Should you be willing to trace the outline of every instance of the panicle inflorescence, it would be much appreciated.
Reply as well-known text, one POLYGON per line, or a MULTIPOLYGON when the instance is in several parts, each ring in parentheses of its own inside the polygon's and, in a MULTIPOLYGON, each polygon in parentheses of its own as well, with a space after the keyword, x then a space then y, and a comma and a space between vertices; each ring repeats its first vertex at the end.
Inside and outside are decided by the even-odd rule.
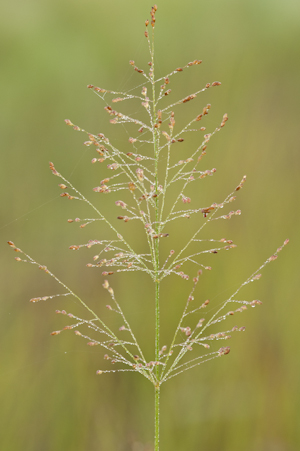
POLYGON ((208 89, 221 85, 219 81, 209 82, 199 89, 178 100, 174 99, 166 106, 161 100, 175 96, 170 88, 172 78, 189 68, 200 65, 203 61, 196 59, 160 78, 155 79, 154 55, 154 34, 157 6, 151 8, 151 19, 145 22, 146 28, 145 35, 149 48, 150 60, 146 69, 139 68, 132 60, 129 64, 143 81, 134 91, 122 92, 105 89, 89 84, 90 88, 104 103, 112 125, 134 125, 137 132, 127 140, 133 149, 129 152, 116 146, 113 141, 101 132, 90 133, 66 119, 66 124, 85 135, 84 145, 91 148, 91 164, 100 164, 101 178, 99 185, 91 188, 96 200, 92 202, 86 197, 50 163, 50 169, 60 180, 61 197, 83 202, 91 208, 92 217, 68 219, 68 223, 77 223, 81 229, 100 220, 114 234, 114 239, 90 239, 87 243, 70 245, 70 249, 92 248, 96 250, 91 262, 86 263, 88 268, 99 268, 103 277, 107 277, 119 272, 141 271, 147 273, 155 284, 156 314, 156 326, 155 352, 150 359, 145 356, 122 309, 108 280, 103 280, 103 288, 107 291, 111 301, 105 306, 112 315, 118 315, 122 325, 116 329, 107 325, 85 302, 45 266, 38 263, 11 242, 7 243, 18 253, 16 261, 31 263, 51 276, 64 289, 64 293, 31 298, 31 302, 46 301, 58 296, 74 296, 87 310, 87 318, 81 318, 64 310, 55 310, 59 314, 64 315, 72 321, 61 330, 52 331, 51 335, 57 335, 66 330, 73 330, 75 335, 85 339, 88 346, 99 346, 105 349, 104 359, 113 365, 120 364, 116 369, 98 370, 97 374, 119 371, 134 371, 143 375, 157 387, 170 378, 207 361, 228 354, 231 349, 227 346, 211 350, 211 342, 230 339, 233 332, 245 331, 243 325, 225 328, 218 332, 211 332, 210 327, 261 303, 260 299, 248 301, 239 298, 239 292, 246 285, 261 278, 260 272, 269 262, 274 261, 288 240, 224 301, 211 316, 202 314, 210 302, 199 298, 195 291, 204 270, 212 270, 201 259, 202 255, 232 249, 236 246, 231 239, 224 238, 204 239, 200 233, 213 221, 231 218, 242 213, 240 209, 229 210, 228 206, 233 202, 246 181, 246 175, 231 193, 219 201, 202 206, 196 195, 187 194, 190 185, 215 174, 216 168, 203 168, 202 163, 211 140, 225 125, 229 117, 225 113, 215 128, 207 132, 206 116, 211 112, 211 104, 204 105, 193 118, 179 130, 176 125, 176 111, 198 98, 200 94, 208 89), (192 288, 187 298, 179 323, 169 344, 159 345, 159 301, 159 286, 163 279, 173 274, 185 280, 190 280, 189 263, 195 268, 192 288), (170 250, 162 263, 159 256, 160 240, 170 237, 169 225, 173 221, 190 218, 198 214, 198 226, 179 251, 170 250), (148 249, 146 253, 141 253, 117 231, 119 221, 135 225, 136 229, 143 230, 148 249), (120 199, 115 201, 117 225, 109 221, 96 205, 98 195, 120 192, 120 199), (177 149, 190 133, 202 134, 198 144, 190 153, 189 158, 179 158, 177 149), (146 114, 147 120, 119 111, 119 103, 137 100, 146 114), (167 200, 170 192, 173 196, 172 204, 167 200), (200 247, 207 244, 208 248, 200 247))

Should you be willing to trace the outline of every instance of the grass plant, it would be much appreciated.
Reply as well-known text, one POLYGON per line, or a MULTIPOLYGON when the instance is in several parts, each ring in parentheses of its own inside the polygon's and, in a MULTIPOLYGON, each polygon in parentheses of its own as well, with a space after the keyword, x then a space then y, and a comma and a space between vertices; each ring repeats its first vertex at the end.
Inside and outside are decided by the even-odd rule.
MULTIPOLYGON (((171 99, 175 97, 170 87, 172 79, 188 69, 196 71, 202 60, 195 60, 177 68, 163 78, 155 78, 155 56, 154 36, 157 6, 151 8, 151 19, 146 21, 145 37, 148 43, 150 58, 147 70, 138 68, 133 60, 129 63, 141 78, 141 84, 131 91, 119 92, 88 85, 103 102, 112 124, 135 127, 136 133, 128 139, 133 151, 128 152, 102 133, 89 133, 69 120, 65 123, 86 136, 84 146, 90 146, 93 151, 92 164, 98 165, 103 177, 99 185, 93 188, 95 201, 86 197, 50 163, 50 170, 60 181, 61 197, 87 204, 91 212, 91 217, 82 219, 78 218, 67 220, 84 228, 99 221, 99 239, 90 239, 87 243, 69 246, 73 250, 96 248, 96 253, 88 267, 99 269, 103 278, 103 287, 109 294, 111 301, 106 307, 112 314, 119 317, 122 325, 116 329, 115 322, 111 325, 96 311, 44 265, 38 262, 10 241, 11 248, 18 253, 17 261, 30 263, 51 276, 60 286, 62 293, 31 298, 31 302, 45 301, 59 296, 75 298, 86 310, 86 318, 61 310, 55 311, 71 321, 63 330, 72 330, 86 341, 88 346, 99 346, 103 348, 105 364, 97 371, 98 375, 114 372, 135 372, 146 378, 153 385, 154 397, 154 450, 159 451, 160 393, 162 384, 184 372, 211 360, 227 355, 231 351, 226 341, 231 338, 231 334, 244 331, 244 326, 221 327, 227 318, 261 304, 260 300, 245 300, 240 295, 241 288, 261 278, 261 270, 269 263, 277 259, 277 255, 288 242, 287 240, 227 298, 206 314, 209 299, 202 299, 195 289, 211 268, 204 263, 205 254, 216 254, 236 247, 232 240, 224 238, 206 238, 202 232, 214 221, 224 221, 241 214, 240 209, 230 210, 246 180, 246 176, 222 199, 209 205, 201 205, 201 196, 189 196, 190 185, 202 189, 203 179, 214 176, 216 169, 202 168, 210 141, 227 123, 228 117, 225 113, 215 128, 207 133, 205 121, 212 105, 205 104, 196 116, 179 130, 176 126, 176 111, 195 99, 204 91, 217 88, 221 83, 217 81, 202 86, 196 91, 166 105, 166 98, 171 99), (153 284, 153 308, 155 312, 155 339, 152 355, 148 356, 142 347, 109 281, 112 275, 121 272, 145 272, 153 284), (182 303, 183 310, 173 334, 167 344, 162 344, 160 337, 160 305, 167 301, 160 296, 161 285, 165 278, 176 276, 186 281, 189 286, 186 298, 182 303), (197 228, 187 237, 181 250, 170 249, 164 254, 169 238, 168 227, 174 221, 196 221, 197 228), (126 223, 134 221, 137 233, 143 232, 146 252, 136 249, 136 243, 128 241, 119 231, 119 220, 126 223), (97 196, 108 195, 119 192, 122 199, 115 201, 115 208, 121 211, 113 223, 102 213, 97 196), (188 158, 178 159, 178 148, 191 132, 201 135, 198 146, 192 150, 188 158), (138 103, 143 110, 139 117, 116 110, 116 104, 132 101, 138 103), (113 238, 101 238, 107 229, 113 238), (213 342, 225 340, 227 345, 217 346, 213 342), (215 326, 220 324, 220 330, 215 331, 215 326)), ((59 335, 62 330, 56 330, 50 335, 59 335)))

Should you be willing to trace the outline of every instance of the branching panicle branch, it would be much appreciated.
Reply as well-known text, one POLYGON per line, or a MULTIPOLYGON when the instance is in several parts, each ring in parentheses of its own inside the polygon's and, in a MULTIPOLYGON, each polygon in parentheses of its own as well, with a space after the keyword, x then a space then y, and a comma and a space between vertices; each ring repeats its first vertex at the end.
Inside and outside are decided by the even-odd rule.
POLYGON ((60 294, 34 297, 30 301, 34 303, 59 297, 73 296, 86 310, 87 318, 81 318, 62 310, 55 311, 73 320, 71 324, 50 334, 57 335, 66 330, 73 330, 76 335, 86 340, 88 346, 101 346, 105 351, 104 360, 113 365, 113 369, 99 369, 97 374, 121 371, 134 371, 147 378, 155 386, 155 451, 159 450, 159 391, 162 383, 200 364, 228 354, 231 349, 227 346, 209 351, 213 341, 231 339, 231 333, 245 331, 244 327, 238 326, 225 330, 210 333, 210 327, 246 310, 248 306, 254 307, 262 303, 258 300, 240 300, 237 296, 243 287, 260 278, 262 269, 269 263, 277 259, 277 255, 288 242, 288 240, 224 301, 211 316, 202 314, 210 302, 199 298, 196 289, 204 270, 212 270, 204 262, 202 255, 236 248, 232 240, 221 238, 206 239, 201 237, 202 232, 212 221, 231 218, 242 213, 239 209, 222 212, 234 201, 246 180, 245 175, 235 189, 221 201, 214 202, 207 206, 190 207, 192 199, 186 195, 188 186, 216 173, 216 168, 206 169, 201 166, 211 140, 226 124, 228 117, 225 113, 218 126, 208 133, 205 124, 205 117, 210 113, 211 105, 206 103, 197 115, 180 130, 176 125, 176 110, 193 100, 195 105, 199 101, 201 93, 222 83, 214 81, 178 100, 171 100, 168 106, 161 108, 161 101, 166 98, 175 99, 171 87, 171 79, 187 69, 197 67, 203 62, 197 59, 173 70, 164 77, 155 79, 154 41, 155 17, 157 6, 151 8, 151 21, 147 20, 145 35, 148 44, 150 59, 147 70, 139 68, 134 61, 129 61, 132 68, 144 81, 136 88, 140 91, 135 94, 104 89, 93 85, 87 85, 105 104, 104 108, 111 118, 110 123, 136 126, 135 136, 128 138, 134 150, 128 153, 119 148, 102 133, 89 133, 67 119, 66 124, 85 135, 84 145, 92 149, 91 164, 100 164, 103 177, 98 186, 92 188, 92 201, 87 198, 50 163, 50 171, 60 179, 61 198, 84 202, 90 209, 92 217, 71 219, 67 222, 78 224, 81 229, 95 223, 99 224, 98 237, 90 239, 87 243, 70 245, 71 250, 96 248, 96 253, 86 267, 99 269, 105 278, 119 272, 140 271, 146 273, 154 283, 155 303, 155 343, 152 357, 146 356, 107 279, 103 279, 103 287, 109 294, 112 303, 105 307, 121 319, 123 325, 117 330, 110 326, 75 293, 45 266, 38 263, 10 241, 9 245, 17 254, 16 261, 30 263, 52 277, 65 291, 60 294), (187 281, 191 276, 182 270, 189 263, 197 267, 197 272, 177 326, 168 345, 160 345, 160 304, 167 301, 159 296, 161 281, 173 273, 187 281), (160 258, 160 242, 170 236, 167 228, 170 222, 190 218, 198 214, 197 229, 178 252, 171 250, 163 263, 160 258), (116 224, 110 222, 96 205, 98 196, 121 191, 128 198, 115 201, 116 212, 116 224), (121 221, 125 223, 135 221, 137 232, 142 229, 148 246, 147 253, 138 251, 136 243, 129 243, 118 230, 121 221), (196 149, 192 149, 188 158, 175 161, 175 150, 191 132, 203 134, 196 149), (148 122, 114 109, 111 105, 137 100, 147 113, 148 122), (109 240, 102 238, 105 228, 113 232, 114 238, 109 240), (169 193, 173 193, 174 202, 169 206, 168 198, 169 193), (84 333, 83 328, 88 329, 90 333, 84 333), (144 151, 151 146, 151 152, 144 151))

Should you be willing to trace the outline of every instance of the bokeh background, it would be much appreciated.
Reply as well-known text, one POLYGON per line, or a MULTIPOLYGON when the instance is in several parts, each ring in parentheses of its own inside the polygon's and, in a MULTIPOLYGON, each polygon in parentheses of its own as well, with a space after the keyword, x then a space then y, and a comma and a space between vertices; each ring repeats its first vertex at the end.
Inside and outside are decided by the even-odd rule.
MULTIPOLYGON (((1 173, 0 274, 1 288, 0 321, 1 358, 0 373, 0 449, 7 451, 111 451, 149 451, 153 449, 153 388, 137 374, 96 375, 96 370, 105 366, 102 350, 89 347, 70 332, 52 338, 49 333, 66 325, 65 318, 55 315, 55 308, 71 311, 76 307, 70 298, 58 298, 34 305, 27 301, 32 297, 61 292, 53 280, 30 265, 17 264, 5 241, 11 240, 51 269, 101 313, 108 300, 101 286, 103 276, 85 266, 94 254, 84 250, 74 254, 67 249, 69 245, 105 237, 105 229, 92 227, 81 230, 66 219, 87 214, 81 205, 59 198, 57 182, 48 169, 49 160, 89 196, 95 194, 90 190, 106 175, 90 164, 92 150, 81 145, 85 138, 63 124, 66 117, 89 131, 107 133, 120 146, 124 136, 110 125, 102 103, 85 85, 89 83, 110 89, 130 89, 143 82, 127 63, 131 58, 143 67, 148 60, 144 24, 152 5, 148 1, 44 0, 12 0, 1 5, 1 64, 0 79, 1 101, 1 173)), ((215 176, 198 185, 193 197, 196 206, 220 201, 236 186, 246 172, 248 180, 235 205, 244 212, 212 231, 213 237, 233 238, 238 247, 231 252, 208 257, 204 262, 214 267, 205 277, 198 292, 199 299, 210 297, 212 308, 220 303, 289 237, 290 243, 277 261, 265 268, 262 279, 246 289, 241 298, 263 300, 263 306, 244 313, 231 323, 246 326, 246 332, 232 336, 230 355, 185 373, 162 386, 161 427, 161 450, 250 451, 294 451, 300 448, 299 333, 299 203, 300 5, 298 0, 216 0, 208 2, 165 0, 158 3, 156 38, 157 75, 161 75, 196 58, 204 60, 202 65, 188 70, 174 80, 175 99, 187 95, 208 82, 219 80, 223 83, 183 107, 182 116, 198 114, 207 102, 213 104, 205 125, 212 131, 226 111, 230 119, 223 130, 211 141, 203 169, 217 167, 215 176)), ((147 279, 139 275, 123 274, 110 280, 150 359, 154 341, 152 287, 147 279)), ((167 343, 191 284, 174 278, 162 288, 162 343, 167 343)), ((119 227, 137 247, 143 244, 130 222, 119 227)), ((114 217, 116 212, 112 198, 97 196, 98 205, 114 217)), ((173 246, 181 246, 190 228, 180 222, 173 246)), ((197 141, 195 136, 182 146, 182 154, 187 156, 197 141)))

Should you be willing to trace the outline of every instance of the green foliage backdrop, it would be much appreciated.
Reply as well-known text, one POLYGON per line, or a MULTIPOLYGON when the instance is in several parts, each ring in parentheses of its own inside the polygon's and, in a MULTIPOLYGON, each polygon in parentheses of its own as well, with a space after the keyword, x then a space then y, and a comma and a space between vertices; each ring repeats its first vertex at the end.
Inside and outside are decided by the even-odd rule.
MULTIPOLYGON (((35 305, 28 303, 29 298, 56 292, 57 288, 44 274, 31 267, 15 263, 6 241, 11 240, 55 272, 94 306, 105 306, 106 298, 99 273, 84 267, 91 254, 69 252, 68 245, 87 241, 97 229, 80 230, 67 224, 66 218, 78 216, 80 206, 59 198, 57 182, 48 169, 48 161, 53 161, 58 170, 90 196, 94 181, 100 178, 90 164, 91 157, 80 136, 64 125, 65 117, 88 130, 114 135, 119 145, 122 138, 109 123, 100 100, 85 88, 88 83, 111 89, 129 89, 142 82, 127 61, 147 62, 144 22, 152 5, 147 1, 45 0, 12 0, 2 5, 0 34, 1 58, 0 84, 1 98, 1 212, 0 393, 0 449, 12 451, 80 451, 85 450, 148 451, 152 449, 153 423, 152 387, 136 375, 95 375, 103 363, 101 351, 88 348, 72 334, 50 337, 50 332, 64 325, 54 312, 57 308, 70 310, 66 298, 35 305)), ((249 178, 236 204, 244 214, 228 222, 221 233, 235 241, 237 249, 223 256, 211 257, 213 270, 205 280, 207 295, 213 302, 220 302, 288 238, 292 241, 275 263, 267 267, 262 278, 245 293, 264 302, 261 307, 244 313, 239 319, 239 325, 246 325, 246 332, 232 338, 230 355, 197 368, 174 379, 162 388, 161 450, 250 451, 297 451, 300 445, 299 421, 300 403, 299 381, 300 369, 298 337, 300 308, 298 284, 299 226, 299 73, 300 6, 297 0, 218 0, 207 2, 165 0, 158 3, 156 38, 157 67, 160 76, 196 58, 204 60, 200 67, 183 74, 177 86, 179 95, 186 95, 205 83, 220 79, 222 86, 205 93, 193 107, 197 113, 208 102, 213 105, 206 124, 213 129, 227 111, 230 121, 211 143, 205 165, 217 168, 217 174, 199 189, 198 198, 210 202, 219 201, 238 184, 245 172, 249 178)), ((152 297, 146 279, 121 275, 111 281, 126 312, 130 313, 136 333, 150 352, 154 345, 152 297)), ((188 292, 187 283, 181 280, 163 288, 162 307, 163 339, 167 339, 188 292)), ((104 208, 114 210, 114 203, 107 197, 100 197, 104 208)), ((133 226, 128 225, 127 235, 137 240, 133 226)))

